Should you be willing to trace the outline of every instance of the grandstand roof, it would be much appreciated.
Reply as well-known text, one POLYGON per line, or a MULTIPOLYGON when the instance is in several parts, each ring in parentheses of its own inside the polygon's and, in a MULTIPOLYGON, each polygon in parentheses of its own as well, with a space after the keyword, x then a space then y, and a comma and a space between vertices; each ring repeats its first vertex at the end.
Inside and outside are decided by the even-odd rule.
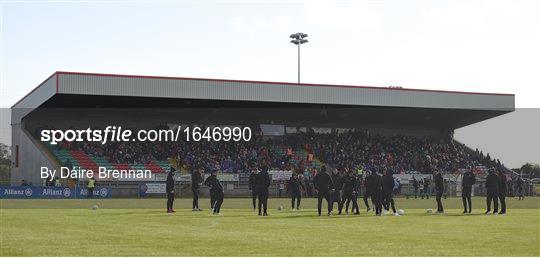
MULTIPOLYGON (((266 107, 283 104, 359 107, 369 107, 419 109, 467 111, 482 111, 482 117, 457 124, 460 126, 503 114, 514 110, 514 94, 506 94, 466 92, 363 86, 294 83, 193 78, 106 74, 68 72, 56 72, 48 78, 14 105, 11 109, 32 109, 43 106, 66 107, 78 107, 72 99, 82 100, 92 98, 92 103, 99 102, 99 107, 116 106, 127 99, 163 99, 158 104, 164 105, 176 99, 201 101, 206 100, 211 101, 244 103, 240 107, 246 103, 265 103, 266 107)), ((149 101, 138 101, 141 107, 152 107, 149 101)), ((31 111, 26 111, 16 116, 20 118, 31 111)), ((90 101, 78 101, 79 104, 90 101)))

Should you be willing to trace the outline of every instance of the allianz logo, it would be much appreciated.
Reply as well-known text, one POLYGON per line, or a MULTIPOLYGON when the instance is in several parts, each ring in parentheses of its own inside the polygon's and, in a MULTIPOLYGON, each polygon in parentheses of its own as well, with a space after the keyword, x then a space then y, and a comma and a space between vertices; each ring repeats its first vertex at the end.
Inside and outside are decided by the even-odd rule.
POLYGON ((28 188, 24 189, 4 189, 3 195, 15 195, 13 196, 20 195, 24 195, 28 197, 31 197, 33 193, 33 191, 31 188, 28 188))
POLYGON ((4 191, 4 195, 23 195, 25 194, 25 190, 21 190, 9 189, 5 189, 4 191))
POLYGON ((65 188, 63 189, 43 189, 42 194, 44 196, 63 196, 68 197, 71 195, 71 191, 69 188, 65 188))

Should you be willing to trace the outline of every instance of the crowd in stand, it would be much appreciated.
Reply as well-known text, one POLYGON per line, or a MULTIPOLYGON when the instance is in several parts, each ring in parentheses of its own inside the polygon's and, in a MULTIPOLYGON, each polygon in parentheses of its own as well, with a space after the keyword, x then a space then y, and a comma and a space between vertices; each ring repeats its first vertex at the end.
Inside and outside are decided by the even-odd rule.
POLYGON ((285 154, 277 153, 275 148, 287 148, 296 151, 305 151, 324 163, 337 168, 346 168, 376 171, 384 171, 389 170, 395 173, 402 173, 406 171, 417 171, 421 173, 432 173, 436 171, 454 172, 458 169, 484 165, 491 166, 496 165, 500 166, 500 162, 494 161, 480 152, 471 150, 449 138, 437 138, 406 136, 399 135, 393 136, 387 136, 371 134, 367 131, 353 130, 337 133, 316 133, 312 131, 295 133, 277 137, 263 137, 260 130, 254 130, 255 134, 251 141, 227 142, 221 141, 135 142, 109 142, 104 145, 97 142, 81 142, 61 143, 59 147, 75 150, 81 150, 91 155, 104 157, 112 163, 121 163, 132 164, 139 163, 146 164, 154 160, 166 160, 170 158, 176 158, 177 162, 189 170, 195 168, 217 169, 224 172, 233 173, 247 173, 255 167, 264 165, 272 169, 287 170, 302 170, 303 162, 294 166, 291 160, 290 153, 285 154))
POLYGON ((391 136, 373 135, 365 131, 349 131, 345 133, 320 134, 312 133, 300 133, 288 135, 282 139, 282 144, 289 144, 297 148, 303 148, 313 154, 324 162, 339 168, 360 168, 372 171, 383 171, 390 170, 396 173, 411 171, 417 171, 423 173, 431 173, 435 171, 455 172, 458 168, 466 168, 485 164, 487 160, 469 150, 465 146, 447 138, 437 138, 406 136, 399 135, 391 136))
MULTIPOLYGON (((87 154, 98 157, 103 157, 113 164, 147 164, 153 161, 162 161, 172 159, 176 159, 177 163, 189 170, 195 168, 205 168, 209 170, 216 169, 226 173, 247 172, 255 166, 266 165, 270 167, 279 167, 278 162, 282 162, 280 158, 270 151, 271 141, 262 141, 260 131, 254 131, 255 134, 249 142, 241 141, 235 142, 231 141, 227 142, 223 141, 208 141, 204 140, 198 141, 156 142, 144 141, 146 142, 114 142, 110 141, 105 144, 98 142, 60 142, 56 148, 72 150, 79 150, 83 151, 87 154)), ((40 135, 37 129, 36 136, 40 135)), ((161 126, 155 129, 163 128, 161 126)))

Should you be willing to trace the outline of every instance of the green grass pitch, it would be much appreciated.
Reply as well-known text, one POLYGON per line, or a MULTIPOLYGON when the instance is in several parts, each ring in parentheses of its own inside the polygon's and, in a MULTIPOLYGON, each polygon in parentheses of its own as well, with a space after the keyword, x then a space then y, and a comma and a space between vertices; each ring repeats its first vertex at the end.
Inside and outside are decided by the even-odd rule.
POLYGON ((446 215, 427 214, 425 209, 436 207, 434 197, 428 200, 396 198, 396 206, 406 211, 403 217, 385 216, 376 218, 372 212, 367 213, 360 198, 361 215, 323 216, 316 216, 316 199, 303 199, 301 212, 292 212, 289 198, 269 199, 270 217, 259 217, 250 208, 250 199, 225 199, 221 216, 210 216, 208 199, 200 199, 204 212, 191 212, 191 199, 177 199, 175 205, 177 212, 171 216, 164 212, 165 199, 58 200, 0 200, 0 256, 7 256, 540 256, 540 197, 528 198, 522 201, 508 197, 508 214, 504 216, 484 216, 485 198, 473 198, 473 215, 462 215, 461 198, 449 198, 445 200, 446 215), (286 208, 282 211, 276 210, 280 203, 286 208), (96 210, 90 209, 95 203, 101 207, 96 210))

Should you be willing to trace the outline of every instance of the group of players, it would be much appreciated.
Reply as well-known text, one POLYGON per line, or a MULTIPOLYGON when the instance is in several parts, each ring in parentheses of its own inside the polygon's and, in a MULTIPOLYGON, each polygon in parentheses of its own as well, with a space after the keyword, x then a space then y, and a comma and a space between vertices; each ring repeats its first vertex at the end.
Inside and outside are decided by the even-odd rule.
MULTIPOLYGON (((356 215, 360 214, 357 199, 361 191, 361 186, 365 187, 363 198, 364 203, 368 212, 370 211, 369 199, 371 199, 376 216, 381 216, 384 208, 387 213, 391 208, 395 217, 401 214, 396 210, 393 195, 395 183, 392 171, 385 171, 382 175, 375 172, 366 171, 365 178, 350 169, 346 168, 340 170, 334 169, 330 172, 323 165, 313 179, 314 186, 317 196, 317 204, 318 216, 322 215, 322 200, 326 199, 328 216, 333 216, 334 203, 337 203, 338 214, 341 215, 344 207, 347 214, 351 203, 351 212, 356 215)), ((210 171, 210 176, 203 182, 203 170, 199 169, 191 174, 191 187, 193 194, 193 211, 203 211, 199 207, 199 189, 203 183, 210 188, 210 199, 212 214, 219 215, 224 196, 224 189, 217 177, 215 170, 210 171)), ((271 184, 271 178, 267 167, 262 167, 260 171, 255 169, 250 175, 248 184, 252 195, 252 206, 254 210, 258 210, 258 216, 268 216, 268 208, 269 188, 271 184)), ((486 197, 487 209, 486 214, 490 214, 492 201, 494 204, 494 214, 506 214, 506 176, 501 170, 496 174, 494 169, 490 169, 486 181, 487 199, 486 197), (502 210, 498 211, 498 204, 500 200, 502 210)), ((463 174, 462 187, 462 198, 464 209, 463 213, 472 213, 472 188, 476 181, 475 174, 469 171, 463 174)), ((300 173, 294 173, 289 180, 289 186, 292 210, 299 210, 304 187, 300 173)), ((444 181, 441 172, 434 172, 433 179, 435 188, 437 207, 437 213, 444 213, 442 198, 444 190, 444 181)), ((173 208, 174 196, 174 177, 175 169, 171 167, 166 181, 167 201, 167 213, 175 212, 173 208)))
MULTIPOLYGON (((317 205, 318 215, 321 216, 322 212, 322 202, 324 198, 327 202, 327 211, 329 216, 333 216, 334 203, 337 203, 338 214, 341 215, 344 207, 347 214, 351 201, 352 203, 351 212, 356 215, 360 214, 357 198, 360 194, 360 188, 363 184, 365 188, 364 201, 368 211, 370 210, 368 199, 371 198, 374 208, 376 216, 382 216, 383 207, 387 211, 391 207, 395 215, 399 216, 396 210, 393 198, 394 180, 391 172, 389 170, 382 176, 376 173, 367 172, 366 176, 364 180, 351 169, 344 168, 341 172, 334 168, 329 175, 326 167, 322 166, 319 172, 314 177, 313 183, 317 194, 317 205)), ((294 209, 294 199, 299 200, 300 196, 299 191, 299 186, 302 181, 298 179, 298 175, 294 174, 289 183, 293 197, 292 204, 294 209)), ((299 209, 299 201, 297 201, 296 209, 299 209)))
MULTIPOLYGON (((192 211, 203 211, 199 206, 199 191, 202 184, 208 186, 210 194, 210 202, 212 214, 219 215, 224 198, 224 190, 223 186, 216 175, 217 170, 211 170, 210 175, 203 181, 203 169, 198 169, 191 174, 191 188, 193 195, 192 211)), ((267 168, 263 168, 262 171, 258 172, 254 178, 250 177, 250 190, 252 185, 253 187, 252 191, 255 195, 253 201, 253 209, 255 209, 255 200, 258 199, 258 210, 260 216, 268 216, 268 208, 269 188, 271 183, 271 179, 267 168)), ((174 213, 173 205, 175 192, 174 188, 175 182, 174 177, 175 169, 171 166, 166 182, 167 204, 167 213, 174 213)))
MULTIPOLYGON (((493 203, 494 211, 493 209, 493 214, 499 214, 503 215, 506 214, 506 201, 505 201, 507 194, 507 182, 506 175, 500 169, 497 173, 493 168, 488 170, 488 174, 486 178, 485 186, 486 190, 486 203, 487 209, 484 214, 491 214, 491 203, 493 203), (500 212, 498 205, 500 201, 501 207, 500 212)), ((472 213, 472 197, 471 199, 473 185, 476 183, 476 178, 474 174, 471 170, 469 170, 463 174, 462 183, 462 200, 464 209, 463 214, 472 213)))

